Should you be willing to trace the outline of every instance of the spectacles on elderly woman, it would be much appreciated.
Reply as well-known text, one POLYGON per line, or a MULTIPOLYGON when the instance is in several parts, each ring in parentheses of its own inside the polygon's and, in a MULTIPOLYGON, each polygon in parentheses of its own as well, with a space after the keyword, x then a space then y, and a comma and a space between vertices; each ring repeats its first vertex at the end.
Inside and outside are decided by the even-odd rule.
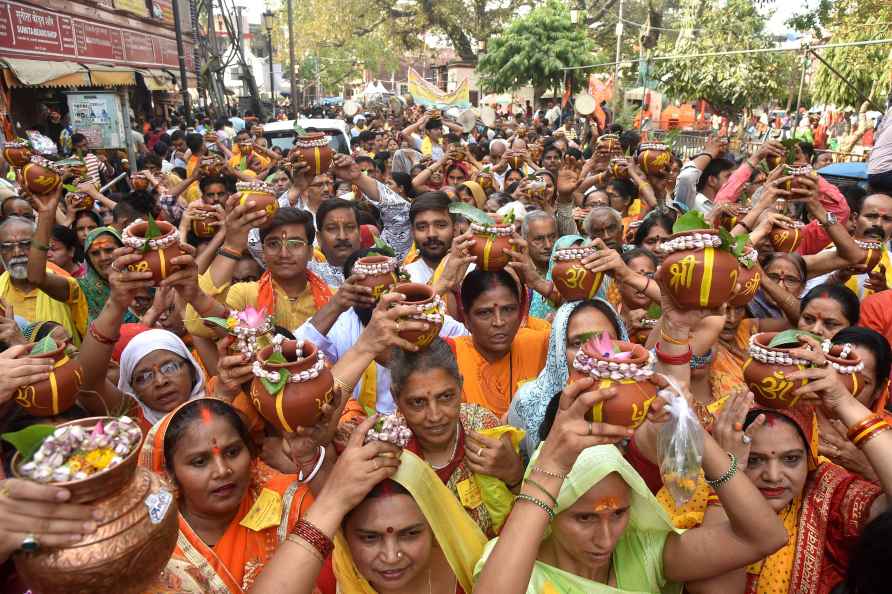
POLYGON ((132 378, 132 383, 135 387, 142 388, 149 386, 155 381, 156 375, 156 371, 165 377, 169 378, 177 374, 185 367, 185 362, 173 360, 164 363, 159 366, 152 367, 153 369, 144 371, 134 375, 132 378))
POLYGON ((804 282, 801 278, 793 276, 788 276, 775 273, 767 273, 767 277, 772 281, 779 284, 782 284, 788 287, 800 285, 804 282))

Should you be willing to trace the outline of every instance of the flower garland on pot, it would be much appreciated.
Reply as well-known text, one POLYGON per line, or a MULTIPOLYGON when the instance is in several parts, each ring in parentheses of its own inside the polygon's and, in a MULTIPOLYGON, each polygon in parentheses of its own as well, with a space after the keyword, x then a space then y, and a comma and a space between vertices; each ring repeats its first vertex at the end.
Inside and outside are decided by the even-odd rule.
POLYGON ((264 340, 273 330, 274 326, 272 316, 268 314, 265 308, 256 309, 251 305, 241 311, 231 310, 227 318, 213 317, 203 318, 203 320, 219 328, 236 337, 236 341, 230 349, 240 352, 250 359, 254 358, 258 350, 267 345, 268 341, 264 340))

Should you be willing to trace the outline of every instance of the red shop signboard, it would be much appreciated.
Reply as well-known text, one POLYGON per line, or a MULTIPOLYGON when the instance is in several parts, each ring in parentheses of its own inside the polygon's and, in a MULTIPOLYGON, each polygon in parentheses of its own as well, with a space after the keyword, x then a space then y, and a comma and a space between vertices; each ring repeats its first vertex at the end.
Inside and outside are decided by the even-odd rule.
MULTIPOLYGON (((21 54, 24 58, 116 62, 135 65, 178 67, 175 41, 169 39, 146 35, 129 29, 114 28, 5 0, 0 0, 0 52, 10 55, 21 54)), ((186 50, 187 67, 191 69, 192 61, 191 51, 186 50)))

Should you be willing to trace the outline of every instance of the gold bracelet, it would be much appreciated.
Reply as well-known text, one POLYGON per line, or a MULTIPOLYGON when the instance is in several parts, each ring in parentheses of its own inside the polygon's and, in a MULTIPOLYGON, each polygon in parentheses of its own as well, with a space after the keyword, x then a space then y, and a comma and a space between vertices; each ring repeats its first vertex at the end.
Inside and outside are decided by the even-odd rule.
POLYGON ((285 539, 299 546, 308 552, 321 563, 325 562, 318 550, 299 536, 293 533, 289 533, 285 539))
POLYGON ((667 334, 661 326, 660 331, 661 340, 662 339, 671 344, 679 346, 687 346, 689 342, 689 337, 685 337, 684 339, 677 339, 667 334))

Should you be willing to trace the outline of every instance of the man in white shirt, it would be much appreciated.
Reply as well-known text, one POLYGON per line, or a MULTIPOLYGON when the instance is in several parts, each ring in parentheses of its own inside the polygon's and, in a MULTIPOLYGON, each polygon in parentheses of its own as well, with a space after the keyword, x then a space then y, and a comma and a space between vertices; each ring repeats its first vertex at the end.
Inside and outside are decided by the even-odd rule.
POLYGON ((427 192, 417 197, 409 211, 409 220, 415 245, 419 252, 419 258, 404 268, 413 282, 425 284, 430 282, 437 267, 451 249, 454 231, 453 219, 449 211, 450 200, 447 194, 440 192, 427 192))
MULTIPOLYGON (((309 340, 321 350, 329 361, 334 363, 354 345, 371 317, 375 304, 370 288, 354 284, 349 277, 331 299, 315 315, 294 331, 294 336, 299 339, 309 340)), ((390 370, 376 361, 374 365, 374 373, 367 373, 354 388, 353 397, 357 399, 369 388, 363 384, 373 377, 375 382, 376 410, 387 415, 397 410, 390 391, 390 370)), ((440 337, 456 337, 470 334, 464 325, 446 315, 440 331, 440 337)), ((351 273, 356 260, 367 255, 382 253, 374 249, 365 249, 355 252, 345 263, 346 270, 351 273)))

